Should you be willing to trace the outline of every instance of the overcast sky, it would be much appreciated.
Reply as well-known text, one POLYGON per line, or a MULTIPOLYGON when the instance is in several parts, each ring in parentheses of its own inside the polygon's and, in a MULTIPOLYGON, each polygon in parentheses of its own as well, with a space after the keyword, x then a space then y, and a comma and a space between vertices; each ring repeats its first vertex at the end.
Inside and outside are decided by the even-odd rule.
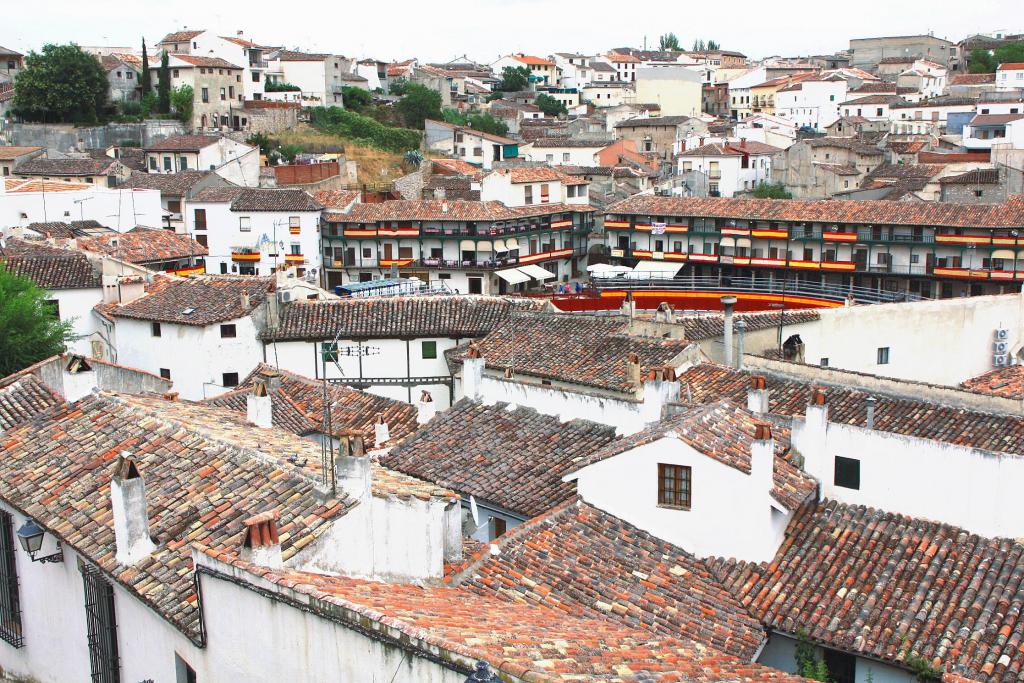
POLYGON ((0 45, 26 52, 49 42, 76 42, 82 45, 120 45, 137 47, 143 35, 151 44, 170 31, 185 27, 213 29, 226 36, 240 30, 257 43, 387 60, 415 57, 425 61, 446 61, 464 54, 480 62, 494 61, 501 53, 522 52, 545 55, 558 51, 593 53, 620 46, 656 46, 659 34, 673 30, 686 48, 697 38, 714 39, 724 47, 751 56, 823 54, 848 47, 850 37, 928 33, 956 41, 970 34, 998 30, 1024 32, 1024 0, 973 0, 969 3, 935 0, 924 4, 881 0, 862 0, 852 3, 782 3, 759 0, 729 0, 725 2, 686 2, 682 0, 458 0, 311 1, 255 0, 221 2, 206 0, 48 0, 5 2, 0 45))

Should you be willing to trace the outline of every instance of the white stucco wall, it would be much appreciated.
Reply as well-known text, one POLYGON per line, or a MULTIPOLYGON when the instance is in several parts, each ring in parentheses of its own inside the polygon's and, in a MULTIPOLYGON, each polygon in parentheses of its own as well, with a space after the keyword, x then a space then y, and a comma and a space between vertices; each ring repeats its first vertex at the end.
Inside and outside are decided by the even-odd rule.
POLYGON ((772 560, 783 537, 789 516, 773 507, 770 495, 771 471, 755 468, 749 475, 700 453, 675 437, 664 437, 654 442, 638 447, 585 468, 578 473, 577 484, 579 495, 588 502, 698 556, 723 556, 758 562, 772 560), (692 498, 689 511, 658 506, 658 464, 691 466, 692 498))
POLYGON ((917 517, 940 520, 989 537, 1019 537, 1024 535, 1024 500, 1018 495, 1024 484, 1024 459, 1018 455, 1005 455, 929 440, 831 422, 825 428, 820 419, 820 410, 813 407, 810 417, 793 419, 792 447, 805 457, 805 470, 821 482, 822 496, 844 502, 865 505, 917 517), (835 485, 835 456, 857 459, 860 463, 860 488, 856 490, 835 485))
POLYGON ((76 353, 92 355, 90 340, 97 329, 97 321, 92 312, 93 307, 103 301, 102 288, 95 288, 47 290, 47 298, 56 300, 59 305, 59 315, 62 322, 73 321, 72 330, 77 339, 68 343, 68 349, 76 353))
POLYGON ((240 382, 262 359, 260 346, 256 339, 256 328, 251 317, 223 321, 236 326, 236 338, 221 338, 220 323, 203 327, 161 323, 161 337, 152 336, 151 321, 116 318, 116 346, 118 363, 141 369, 159 375, 161 368, 169 368, 174 389, 183 399, 198 400, 215 396, 227 390, 222 385, 222 373, 237 372, 240 382))
POLYGON ((804 343, 806 363, 817 365, 825 357, 830 367, 931 383, 954 385, 993 369, 994 330, 1001 328, 1009 330, 1010 353, 1017 354, 1024 345, 1024 298, 1020 295, 995 295, 906 303, 872 305, 820 310, 820 322, 800 325, 799 333, 804 343), (889 364, 877 364, 879 347, 889 347, 889 364), (953 340, 957 343, 937 343, 937 340, 953 340))
POLYGON ((83 186, 84 190, 36 192, 0 192, 0 232, 6 233, 8 228, 26 225, 32 222, 94 220, 118 232, 125 232, 137 226, 161 227, 163 223, 160 192, 156 190, 132 189, 119 190, 95 186, 83 186))

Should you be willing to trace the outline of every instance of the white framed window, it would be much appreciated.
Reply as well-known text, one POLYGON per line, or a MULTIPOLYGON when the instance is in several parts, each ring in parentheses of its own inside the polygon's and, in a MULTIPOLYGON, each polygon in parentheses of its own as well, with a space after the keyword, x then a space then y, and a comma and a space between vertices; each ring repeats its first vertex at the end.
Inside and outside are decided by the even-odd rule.
POLYGON ((239 219, 239 230, 242 232, 247 232, 251 231, 251 217, 247 216, 240 216, 239 219))

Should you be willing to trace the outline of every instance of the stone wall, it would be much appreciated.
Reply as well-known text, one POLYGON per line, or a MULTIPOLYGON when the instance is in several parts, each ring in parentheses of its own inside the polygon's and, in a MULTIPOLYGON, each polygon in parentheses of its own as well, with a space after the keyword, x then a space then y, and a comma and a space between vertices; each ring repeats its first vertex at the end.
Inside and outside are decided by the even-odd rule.
POLYGON ((70 124, 43 124, 15 123, 10 125, 10 135, 11 143, 16 146, 39 146, 60 152, 88 149, 103 148, 113 145, 129 144, 142 147, 148 146, 173 135, 180 135, 186 133, 185 127, 177 120, 152 119, 139 123, 113 123, 102 126, 78 128, 70 124))

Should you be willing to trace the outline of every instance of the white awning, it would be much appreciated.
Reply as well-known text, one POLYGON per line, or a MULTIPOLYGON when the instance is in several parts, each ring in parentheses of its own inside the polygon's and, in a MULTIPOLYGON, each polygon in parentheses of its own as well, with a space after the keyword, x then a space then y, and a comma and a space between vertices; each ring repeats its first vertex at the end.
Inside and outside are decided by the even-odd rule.
POLYGON ((532 264, 521 266, 520 265, 519 270, 535 279, 542 281, 557 277, 557 275, 540 266, 532 264))
POLYGON ((996 259, 1005 259, 1012 260, 1015 258, 1013 250, 996 250, 991 253, 991 258, 996 259))
POLYGON ((680 263, 661 261, 642 261, 636 265, 631 273, 627 274, 627 277, 638 279, 659 278, 669 279, 674 277, 684 265, 680 263))
POLYGON ((509 269, 497 271, 494 274, 511 284, 517 284, 527 282, 531 279, 530 276, 522 272, 517 268, 513 268, 509 269))
POLYGON ((516 238, 510 238, 506 240, 506 245, 509 250, 516 250, 520 249, 519 242, 516 238))
POLYGON ((477 251, 482 252, 487 252, 492 251, 492 243, 488 241, 477 241, 477 251))
POLYGON ((751 240, 748 238, 738 238, 736 241, 736 247, 741 248, 751 248, 751 240))
POLYGON ((720 247, 730 247, 735 246, 735 239, 731 237, 723 237, 720 241, 720 247))
POLYGON ((460 243, 460 250, 468 250, 473 251, 476 247, 476 243, 472 240, 462 240, 460 243))

